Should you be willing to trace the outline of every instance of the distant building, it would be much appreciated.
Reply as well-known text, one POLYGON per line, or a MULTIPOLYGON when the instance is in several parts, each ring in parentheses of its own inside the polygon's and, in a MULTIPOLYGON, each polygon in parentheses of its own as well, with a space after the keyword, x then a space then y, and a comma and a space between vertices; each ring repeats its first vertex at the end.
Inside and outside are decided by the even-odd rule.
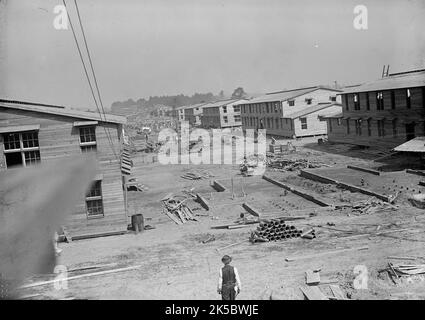
POLYGON ((227 100, 212 102, 202 106, 201 124, 203 128, 224 128, 241 127, 242 124, 241 119, 241 111, 240 104, 247 102, 249 100, 241 99, 231 99, 227 100))
POLYGON ((342 98, 342 112, 322 117, 327 121, 328 133, 328 141, 383 148, 392 148, 416 137, 425 135, 425 70, 418 70, 391 74, 380 79, 345 89, 341 94, 342 98))
POLYGON ((125 117, 109 115, 100 117, 98 113, 81 111, 69 109, 63 107, 23 102, 0 100, 0 171, 15 167, 26 167, 40 162, 45 163, 65 157, 88 152, 94 152, 99 162, 99 170, 92 185, 78 204, 72 214, 66 227, 71 236, 102 233, 106 232, 125 231, 129 222, 126 213, 124 201, 120 154, 123 137, 123 126, 126 122, 125 117))
POLYGON ((334 89, 318 86, 313 87, 302 88, 271 93, 254 98, 240 105, 241 109, 242 125, 244 129, 267 129, 267 134, 288 137, 298 137, 320 135, 326 134, 327 128, 325 123, 319 120, 318 116, 334 113, 341 110, 340 99, 337 95, 341 90, 334 89))

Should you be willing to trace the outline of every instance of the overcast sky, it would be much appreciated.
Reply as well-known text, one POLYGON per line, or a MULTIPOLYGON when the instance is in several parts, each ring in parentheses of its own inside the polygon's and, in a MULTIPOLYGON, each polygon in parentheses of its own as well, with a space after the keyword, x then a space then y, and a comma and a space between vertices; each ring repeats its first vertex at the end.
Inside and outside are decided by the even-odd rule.
MULTIPOLYGON (((390 71, 394 72, 425 67, 425 1, 373 0, 293 0, 171 0, 78 0, 80 11, 105 107, 109 108, 113 101, 169 94, 191 94, 195 92, 212 92, 216 94, 223 89, 227 95, 240 85, 248 92, 259 93, 312 85, 330 83, 354 84, 380 77, 383 64, 391 64, 390 71), (359 31, 353 28, 354 6, 364 4, 368 9, 368 30, 359 31)), ((94 106, 71 30, 56 30, 53 26, 55 5, 62 4, 62 0, 0 0, 0 97, 58 104, 85 109, 94 106)), ((67 0, 72 23, 78 27, 73 0, 67 0)))

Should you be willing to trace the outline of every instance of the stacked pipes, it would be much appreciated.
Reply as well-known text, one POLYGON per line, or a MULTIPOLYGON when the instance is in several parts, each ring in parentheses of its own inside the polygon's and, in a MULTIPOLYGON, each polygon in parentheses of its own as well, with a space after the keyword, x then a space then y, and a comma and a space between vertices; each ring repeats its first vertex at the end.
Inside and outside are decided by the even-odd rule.
POLYGON ((250 241, 254 243, 255 242, 263 242, 283 240, 292 238, 301 237, 302 233, 302 230, 299 230, 294 226, 289 225, 285 223, 284 219, 273 219, 271 220, 265 220, 260 223, 256 230, 251 233, 250 241))

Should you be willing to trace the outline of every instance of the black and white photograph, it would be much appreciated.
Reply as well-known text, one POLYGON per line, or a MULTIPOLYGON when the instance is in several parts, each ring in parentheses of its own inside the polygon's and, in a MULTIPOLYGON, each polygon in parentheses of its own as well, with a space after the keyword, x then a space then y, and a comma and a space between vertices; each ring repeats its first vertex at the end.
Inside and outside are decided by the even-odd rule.
POLYGON ((146 310, 156 308, 157 315, 196 318, 230 316, 261 317, 274 303, 265 300, 425 300, 425 0, 0 0, 0 300, 140 300, 146 310), (142 300, 164 301, 157 308, 142 300))

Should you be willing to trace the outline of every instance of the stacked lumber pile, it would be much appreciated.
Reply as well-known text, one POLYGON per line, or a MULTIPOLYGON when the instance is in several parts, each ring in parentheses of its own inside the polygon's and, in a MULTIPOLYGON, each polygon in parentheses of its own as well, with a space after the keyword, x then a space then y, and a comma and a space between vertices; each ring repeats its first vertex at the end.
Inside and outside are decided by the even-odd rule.
POLYGON ((198 172, 193 171, 189 171, 189 172, 184 173, 181 177, 188 180, 196 180, 207 179, 215 176, 210 173, 211 172, 205 171, 196 171, 198 172))
POLYGON ((273 219, 268 221, 266 220, 261 222, 256 231, 252 232, 249 240, 253 243, 256 242, 264 242, 282 240, 299 237, 303 234, 302 230, 298 230, 295 226, 293 226, 286 224, 284 219, 273 219))
POLYGON ((374 197, 372 197, 367 200, 365 200, 353 203, 345 204, 341 204, 334 207, 337 209, 350 208, 354 214, 355 213, 366 214, 370 214, 380 210, 396 209, 397 207, 391 204, 378 199, 374 197))
POLYGON ((408 276, 421 274, 425 274, 425 264, 408 264, 392 265, 390 262, 387 271, 396 276, 397 278, 401 276, 408 276))
POLYGON ((131 173, 131 169, 133 166, 133 162, 130 157, 131 148, 130 145, 126 144, 124 144, 123 147, 123 149, 121 153, 121 172, 126 175, 130 175, 131 173))
POLYGON ((183 198, 183 200, 180 200, 170 195, 162 200, 164 206, 163 211, 169 218, 177 224, 182 224, 188 221, 198 221, 194 216, 193 212, 189 207, 184 204, 190 198, 183 198))
POLYGON ((269 157, 267 160, 267 167, 275 169, 277 171, 293 171, 300 170, 308 168, 319 168, 323 166, 327 166, 327 165, 314 161, 312 161, 308 159, 286 159, 282 157, 278 157, 274 156, 276 157, 269 157))

